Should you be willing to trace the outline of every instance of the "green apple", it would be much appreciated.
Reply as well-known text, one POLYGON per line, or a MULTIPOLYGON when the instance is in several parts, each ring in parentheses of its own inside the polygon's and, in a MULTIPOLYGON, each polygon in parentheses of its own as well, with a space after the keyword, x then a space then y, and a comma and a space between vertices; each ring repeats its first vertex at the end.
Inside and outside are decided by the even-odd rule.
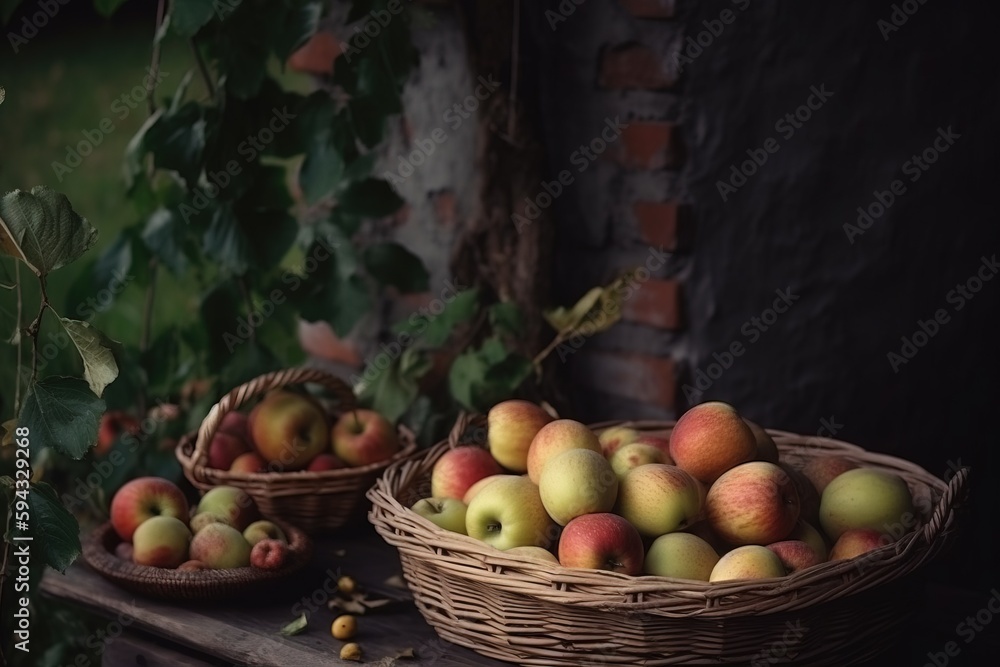
POLYGON ((766 547, 757 545, 745 545, 737 548, 723 555, 713 569, 709 578, 710 583, 723 581, 772 578, 785 576, 786 572, 785 568, 778 556, 766 547))
POLYGON ((662 450, 652 445, 635 442, 625 445, 617 449, 608 460, 614 473, 620 480, 630 470, 639 466, 654 463, 668 463, 662 450))
POLYGON ((325 414, 319 405, 308 396, 285 390, 276 390, 267 394, 263 400, 253 408, 249 416, 248 426, 253 445, 262 458, 270 464, 269 470, 280 472, 298 470, 306 467, 313 458, 330 449, 330 427, 325 414))
POLYGON ((250 565, 251 546, 239 531, 232 527, 221 523, 211 523, 196 534, 191 542, 190 549, 190 559, 201 561, 210 569, 221 569, 245 567, 250 565))
POLYGON ((466 518, 467 508, 464 502, 455 498, 448 497, 440 498, 431 497, 418 500, 410 509, 443 529, 462 534, 466 534, 466 518))
POLYGON ((844 472, 833 479, 823 491, 820 506, 820 521, 823 529, 829 538, 836 542, 844 532, 850 529, 869 529, 899 537, 917 524, 917 520, 909 487, 899 476, 892 473, 871 468, 858 468, 844 472))
POLYGON ((617 512, 637 528, 642 535, 652 538, 687 527, 699 519, 702 509, 701 494, 698 483, 693 477, 678 467, 665 464, 648 464, 631 470, 622 479, 619 486, 617 512))
POLYGON ((221 517, 223 522, 228 524, 240 531, 244 530, 248 525, 260 517, 255 502, 252 497, 240 488, 231 486, 217 486, 206 492, 199 502, 196 515, 203 513, 210 513, 221 517))
POLYGON ((538 485, 541 500, 546 510, 556 523, 563 526, 576 517, 585 514, 609 512, 614 506, 618 491, 618 480, 607 460, 598 452, 587 449, 570 449, 552 458, 543 469, 538 485))
POLYGON ((183 522, 175 517, 162 515, 150 518, 138 526, 133 535, 133 561, 138 564, 163 568, 175 568, 187 560, 189 545, 192 537, 189 529, 183 522))
POLYGON ((702 581, 708 581, 712 571, 720 557, 706 541, 693 534, 681 532, 676 532, 663 535, 654 540, 646 554, 644 568, 645 573, 653 575, 702 581))
POLYGON ((497 404, 489 412, 487 418, 488 435, 487 435, 489 450, 495 460, 508 470, 520 473, 527 472, 527 457, 532 440, 541 428, 554 419, 538 405, 524 400, 508 400, 497 404))
POLYGON ((589 427, 577 421, 566 419, 561 419, 548 423, 540 429, 533 439, 528 451, 527 464, 527 470, 530 480, 537 484, 546 463, 560 453, 573 449, 588 449, 601 453, 601 446, 597 437, 589 427))
POLYGON ((281 528, 272 522, 265 520, 260 520, 252 523, 243 531, 243 536, 251 547, 263 540, 270 539, 288 543, 287 538, 281 528))
POLYGON ((520 546, 530 546, 549 547, 557 530, 542 504, 538 488, 529 478, 518 476, 498 479, 481 490, 471 501, 466 511, 466 530, 468 535, 501 550, 505 550, 520 546))

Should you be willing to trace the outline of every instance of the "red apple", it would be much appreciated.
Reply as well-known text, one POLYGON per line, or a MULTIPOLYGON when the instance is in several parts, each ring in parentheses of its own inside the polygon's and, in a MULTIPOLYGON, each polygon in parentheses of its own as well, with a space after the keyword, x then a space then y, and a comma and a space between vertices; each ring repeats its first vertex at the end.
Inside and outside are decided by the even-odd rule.
POLYGON ((755 460, 779 464, 779 453, 776 444, 773 439, 766 431, 766 430, 754 422, 744 418, 744 421, 750 429, 754 436, 756 445, 756 452, 755 460))
POLYGON ((131 481, 122 486, 113 497, 110 508, 111 523, 116 532, 123 541, 131 542, 135 531, 144 521, 155 516, 172 516, 186 524, 189 518, 187 501, 179 488, 168 480, 156 477, 142 477, 131 481))
POLYGON ((638 438, 633 442, 639 444, 650 445, 658 449, 662 452, 665 464, 676 465, 670 455, 670 451, 669 438, 650 434, 640 434, 638 438))
POLYGON ((849 559, 871 551, 891 543, 891 538, 876 530, 868 529, 847 529, 836 541, 830 552, 830 561, 849 559))
POLYGON ((306 469, 308 471, 315 472, 340 469, 347 467, 345 463, 332 454, 320 454, 310 462, 306 469))
POLYGON ((152 517, 137 527, 133 536, 133 562, 142 565, 164 568, 175 568, 188 559, 188 549, 192 539, 192 535, 187 525, 179 519, 172 516, 161 515, 152 517))
POLYGON ((330 432, 327 418, 321 407, 311 397, 285 390, 277 390, 269 393, 251 412, 249 418, 249 428, 254 446, 263 459, 276 467, 276 471, 281 472, 303 469, 316 455, 329 450, 330 432))
POLYGON ((775 553, 789 572, 794 572, 823 562, 823 560, 813 547, 803 541, 797 540, 785 540, 768 545, 766 547, 775 553))
POLYGON ((249 420, 248 415, 235 411, 230 411, 222 419, 217 431, 230 434, 239 438, 249 445, 252 443, 249 427, 249 420))
POLYGON ((598 436, 598 440, 601 448, 601 452, 606 458, 610 459, 618 449, 634 442, 640 437, 640 433, 634 429, 623 425, 611 427, 600 432, 598 436))
POLYGON ((200 561, 196 560, 188 560, 183 563, 176 568, 177 570, 192 571, 199 571, 206 570, 210 569, 206 564, 200 561))
POLYGON ((770 463, 754 461, 740 465, 725 473, 710 487, 706 499, 707 517, 712 527, 722 538, 735 545, 768 544, 786 539, 795 527, 800 514, 799 499, 794 484, 780 467, 770 463))
POLYGON ((559 454, 574 448, 590 449, 598 453, 602 453, 601 445, 597 437, 590 428, 579 422, 568 419, 561 419, 548 423, 540 429, 533 439, 528 451, 527 464, 527 472, 531 481, 538 484, 545 463, 559 454))
POLYGON ((362 466, 387 460, 399 451, 401 447, 397 433, 392 424, 377 412, 370 410, 359 409, 342 414, 332 430, 333 454, 350 467, 362 466))
POLYGON ((644 548, 642 539, 635 527, 618 515, 610 513, 598 513, 579 516, 569 521, 563 530, 558 547, 558 561, 565 567, 597 569, 608 570, 633 575, 641 574, 644 557, 644 548))
POLYGON ((255 452, 247 452, 236 457, 229 468, 230 472, 251 473, 256 473, 267 472, 267 463, 260 455, 255 452))
POLYGON ((271 570, 277 570, 283 568, 289 556, 289 549, 286 543, 278 540, 270 539, 258 541, 253 547, 250 554, 250 562, 252 566, 262 569, 271 570))
POLYGON ((743 463, 753 460, 757 453, 755 438, 752 432, 733 407, 721 402, 709 402, 695 406, 681 416, 671 433, 670 440, 670 455, 676 465, 700 481, 709 485, 727 471, 743 463))
POLYGON ((237 457, 249 451, 249 447, 244 440, 230 433, 219 431, 213 437, 209 445, 208 458, 208 466, 223 470, 229 470, 237 457))
POLYGON ((500 474, 504 471, 488 451, 476 446, 459 446, 445 453, 434 465, 431 476, 431 496, 438 498, 450 498, 463 499, 466 493, 476 482, 493 475, 500 474))
POLYGON ((857 464, 841 456, 831 455, 811 459, 802 467, 801 472, 813 485, 817 492, 821 495, 829 483, 842 473, 859 467, 857 464))

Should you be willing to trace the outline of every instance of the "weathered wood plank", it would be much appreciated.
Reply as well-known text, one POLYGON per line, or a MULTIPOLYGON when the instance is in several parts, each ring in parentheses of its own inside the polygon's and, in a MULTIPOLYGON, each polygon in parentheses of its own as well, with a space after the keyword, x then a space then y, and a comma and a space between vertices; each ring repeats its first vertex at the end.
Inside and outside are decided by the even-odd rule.
POLYGON ((103 656, 102 667, 133 667, 140 665, 147 667, 216 667, 217 662, 209 662, 178 651, 154 642, 144 637, 133 634, 125 634, 107 643, 103 656))

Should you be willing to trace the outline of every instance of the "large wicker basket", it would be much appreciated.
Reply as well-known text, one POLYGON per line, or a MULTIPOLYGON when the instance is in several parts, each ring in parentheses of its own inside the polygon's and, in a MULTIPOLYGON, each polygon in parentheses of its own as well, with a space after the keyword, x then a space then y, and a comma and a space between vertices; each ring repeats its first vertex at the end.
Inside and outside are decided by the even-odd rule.
POLYGON ((316 472, 305 471, 252 473, 235 472, 208 467, 208 446, 226 414, 252 402, 270 390, 295 385, 318 384, 331 392, 336 402, 332 412, 333 417, 356 408, 356 399, 350 387, 337 377, 317 369, 297 368, 265 374, 240 386, 223 396, 204 419, 197 433, 187 434, 178 444, 176 454, 186 476, 196 488, 204 492, 215 486, 228 485, 241 488, 254 498, 262 514, 280 518, 312 534, 338 529, 353 519, 362 517, 366 491, 389 464, 401 460, 416 450, 413 433, 404 428, 398 429, 402 449, 389 460, 363 466, 316 472))
MULTIPOLYGON (((853 665, 891 647, 905 627, 918 589, 907 576, 942 550, 952 535, 956 508, 966 493, 968 469, 961 469, 947 484, 914 464, 835 440, 771 430, 783 460, 793 464, 815 456, 836 453, 866 466, 890 470, 905 479, 922 507, 929 508, 917 529, 895 542, 856 559, 821 564, 778 579, 711 584, 651 576, 634 577, 605 571, 570 569, 555 564, 512 557, 474 539, 444 530, 406 508, 429 492, 428 476, 436 460, 462 440, 469 420, 460 420, 449 439, 421 455, 390 466, 368 494, 373 504, 369 518, 384 539, 399 550, 405 576, 421 613, 443 638, 494 658, 526 665, 599 665, 756 664, 853 665)), ((668 434, 674 422, 629 422, 631 428, 668 434)), ((622 423, 594 424, 596 430, 622 423)))

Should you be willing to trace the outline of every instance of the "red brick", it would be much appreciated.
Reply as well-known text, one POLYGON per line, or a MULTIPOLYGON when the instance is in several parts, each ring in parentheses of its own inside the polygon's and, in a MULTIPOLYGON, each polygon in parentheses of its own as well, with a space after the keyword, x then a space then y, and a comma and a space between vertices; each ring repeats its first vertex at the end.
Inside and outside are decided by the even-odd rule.
POLYGON ((323 75, 333 74, 334 69, 334 62, 342 53, 340 44, 332 33, 325 31, 320 31, 313 35, 307 43, 289 57, 288 64, 293 70, 323 75))
POLYGON ((579 379, 582 384, 609 394, 626 397, 641 402, 661 406, 668 409, 675 408, 677 388, 675 362, 671 359, 640 354, 609 352, 588 352, 586 357, 580 359, 579 379))
POLYGON ((328 323, 321 321, 312 323, 300 320, 298 331, 299 344, 305 352, 311 356, 330 361, 341 363, 354 368, 360 368, 363 361, 357 345, 354 341, 342 339, 334 332, 328 323))
POLYGON ((646 169, 650 170, 676 167, 680 163, 681 153, 676 125, 668 122, 631 121, 623 131, 621 136, 605 154, 623 167, 630 169, 646 169))
POLYGON ((675 77, 668 73, 660 56, 650 48, 632 43, 603 50, 599 83, 603 88, 619 90, 633 89, 648 90, 663 90, 672 86, 676 81, 675 77))
POLYGON ((641 236, 646 243, 669 250, 675 250, 679 247, 678 232, 678 212, 679 206, 676 201, 662 202, 639 201, 633 205, 633 214, 641 236))
POLYGON ((433 205, 438 223, 442 226, 447 227, 454 226, 456 219, 456 213, 457 201, 453 190, 446 189, 436 192, 431 195, 433 205))
POLYGON ((675 330, 680 327, 681 315, 681 286, 677 280, 664 280, 651 278, 638 285, 623 305, 622 316, 625 321, 656 327, 662 329, 675 330))
POLYGON ((658 19, 667 19, 675 17, 675 0, 620 0, 622 6, 631 14, 639 18, 658 19))

